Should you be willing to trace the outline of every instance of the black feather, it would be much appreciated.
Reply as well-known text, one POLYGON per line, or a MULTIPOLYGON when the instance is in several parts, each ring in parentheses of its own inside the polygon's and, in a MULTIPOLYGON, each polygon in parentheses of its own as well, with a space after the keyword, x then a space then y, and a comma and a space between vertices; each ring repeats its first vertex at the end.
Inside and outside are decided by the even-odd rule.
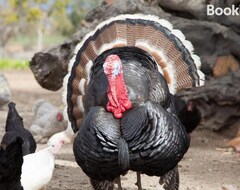
POLYGON ((21 169, 23 162, 23 158, 22 147, 23 141, 22 139, 18 137, 12 143, 7 146, 1 146, 0 149, 0 189, 3 190, 19 190, 23 189, 21 186, 20 180, 21 174, 21 169))
MULTIPOLYGON (((107 180, 112 181, 121 174, 125 173, 127 169, 119 165, 119 153, 121 158, 125 155, 124 150, 119 151, 120 128, 118 124, 111 113, 106 112, 103 107, 92 107, 86 115, 83 120, 82 125, 75 139, 73 149, 76 161, 83 170, 89 177, 98 181, 107 180)), ((120 162, 126 166, 128 161, 125 162, 123 158, 120 162)), ((123 144, 123 149, 126 145, 121 143, 121 147, 123 144)))
POLYGON ((100 181, 90 178, 90 181, 94 189, 95 190, 113 190, 114 186, 114 183, 110 181, 104 180, 105 181, 100 181))
POLYGON ((118 151, 118 163, 119 165, 124 171, 129 169, 130 162, 129 153, 128 145, 125 139, 121 137, 119 138, 118 151))
POLYGON ((36 149, 36 143, 34 139, 32 134, 26 129, 24 128, 23 121, 22 117, 20 116, 19 115, 15 107, 15 103, 12 102, 8 104, 9 109, 7 118, 6 122, 6 126, 5 128, 6 132, 3 137, 1 143, 1 145, 7 146, 16 140, 17 137, 21 137, 22 140, 23 138, 22 150, 23 148, 23 155, 26 155, 30 153, 34 153, 36 149))
POLYGON ((179 188, 179 177, 178 166, 175 167, 175 168, 167 172, 167 173, 160 177, 159 183, 163 186, 165 190, 178 190, 179 188))
MULTIPOLYGON (((143 126, 150 129, 149 133, 142 134, 148 137, 145 141, 140 141, 141 146, 137 149, 131 152, 132 156, 130 158, 132 164, 131 169, 135 171, 140 171, 149 175, 155 175, 159 176, 164 174, 170 170, 174 168, 181 159, 188 149, 189 145, 189 139, 187 134, 184 128, 178 119, 170 113, 164 110, 160 105, 153 102, 146 102, 145 110, 151 115, 146 115, 149 119, 149 125, 143 126)), ((139 143, 135 137, 134 141, 139 143)))

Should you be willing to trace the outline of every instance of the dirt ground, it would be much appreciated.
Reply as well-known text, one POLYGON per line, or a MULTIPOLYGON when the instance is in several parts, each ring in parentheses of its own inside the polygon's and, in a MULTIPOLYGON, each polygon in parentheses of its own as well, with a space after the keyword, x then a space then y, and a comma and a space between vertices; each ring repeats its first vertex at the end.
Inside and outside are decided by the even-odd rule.
MULTIPOLYGON (((229 139, 219 134, 200 127, 191 134, 192 139, 190 148, 183 160, 179 163, 180 173, 180 190, 219 190, 223 189, 223 186, 227 186, 227 190, 240 190, 240 155, 235 153, 230 149, 225 146, 229 139)), ((62 109, 62 90, 55 92, 45 90, 40 87, 35 80, 33 75, 30 70, 23 70, 19 71, 0 71, 5 75, 9 82, 12 94, 12 99, 17 105, 17 109, 19 113, 24 119, 26 129, 30 126, 33 119, 32 106, 35 101, 42 98, 49 101, 54 105, 62 109)), ((90 185, 88 177, 84 174, 75 162, 72 152, 72 145, 68 144, 61 149, 60 153, 56 155, 56 165, 53 177, 46 190, 88 190, 92 189, 90 185)), ((133 172, 129 172, 128 174, 122 177, 122 184, 125 190, 136 190, 137 188, 134 184, 136 181, 136 174, 133 172)), ((147 190, 153 190, 160 189, 158 182, 158 178, 142 175, 143 188, 147 190)), ((5 106, 0 111, 0 137, 3 135, 7 111, 7 107, 5 106)), ((41 149, 47 145, 38 144, 38 149, 41 149)))

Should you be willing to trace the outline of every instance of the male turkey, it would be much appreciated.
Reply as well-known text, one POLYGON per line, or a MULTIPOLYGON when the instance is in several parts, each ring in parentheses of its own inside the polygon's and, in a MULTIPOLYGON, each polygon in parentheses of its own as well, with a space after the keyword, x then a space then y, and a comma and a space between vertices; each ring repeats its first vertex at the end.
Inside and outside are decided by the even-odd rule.
POLYGON ((69 66, 69 72, 65 78, 65 84, 66 110, 74 132, 78 132, 73 147, 75 158, 80 167, 90 178, 95 189, 113 189, 113 180, 130 170, 149 175, 160 176, 160 183, 165 183, 164 188, 170 190, 177 190, 179 184, 177 165, 189 148, 189 139, 185 129, 178 118, 173 95, 179 89, 200 86, 204 84, 204 76, 200 69, 200 58, 193 54, 193 48, 190 42, 185 40, 184 35, 178 30, 173 29, 171 24, 167 21, 151 15, 135 14, 137 15, 121 15, 102 22, 77 45, 72 59, 69 66))

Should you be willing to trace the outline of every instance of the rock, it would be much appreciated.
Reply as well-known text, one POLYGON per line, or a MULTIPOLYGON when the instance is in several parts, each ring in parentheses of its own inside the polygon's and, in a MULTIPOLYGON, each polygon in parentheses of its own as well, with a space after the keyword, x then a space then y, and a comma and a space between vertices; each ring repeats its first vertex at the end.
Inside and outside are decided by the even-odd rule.
POLYGON ((227 55, 229 56, 221 56, 217 57, 217 59, 213 69, 213 76, 216 78, 223 76, 228 74, 228 72, 233 71, 237 71, 235 70, 239 69, 239 62, 231 55, 227 55))
POLYGON ((11 98, 11 94, 10 90, 9 85, 6 78, 5 78, 3 74, 0 74, 0 108, 6 104, 10 102, 11 98))
POLYGON ((237 188, 235 186, 231 185, 224 185, 222 188, 222 190, 237 190, 237 188))

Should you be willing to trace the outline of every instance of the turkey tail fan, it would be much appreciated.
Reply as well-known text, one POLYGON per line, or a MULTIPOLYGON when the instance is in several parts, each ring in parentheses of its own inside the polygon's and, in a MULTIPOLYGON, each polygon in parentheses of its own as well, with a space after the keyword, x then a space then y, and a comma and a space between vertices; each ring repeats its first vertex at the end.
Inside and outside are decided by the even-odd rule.
POLYGON ((200 70, 201 63, 199 57, 193 53, 193 47, 191 43, 187 41, 181 31, 174 29, 168 21, 160 19, 156 16, 139 14, 127 14, 111 18, 99 24, 94 31, 87 34, 79 44, 75 47, 74 55, 69 64, 69 72, 66 76, 64 82, 65 93, 64 94, 64 102, 66 103, 68 116, 74 130, 76 132, 80 126, 82 115, 84 108, 83 102, 85 97, 85 89, 90 77, 89 77, 92 65, 97 56, 107 50, 118 47, 134 46, 138 48, 142 49, 150 54, 156 62, 158 71, 164 76, 168 84, 171 93, 175 94, 178 89, 200 86, 204 84, 204 75, 200 70))

